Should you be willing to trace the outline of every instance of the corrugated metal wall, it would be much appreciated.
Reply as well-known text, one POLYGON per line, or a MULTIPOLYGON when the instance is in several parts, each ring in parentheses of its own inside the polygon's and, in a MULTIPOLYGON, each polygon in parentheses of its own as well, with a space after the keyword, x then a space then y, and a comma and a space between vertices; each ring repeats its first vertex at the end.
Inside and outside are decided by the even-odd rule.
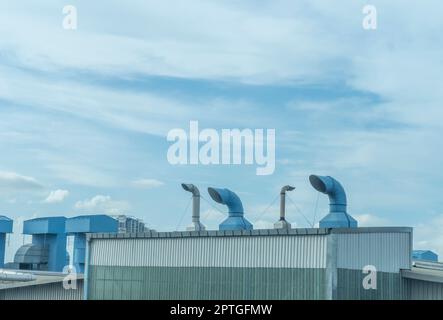
POLYGON ((405 284, 399 273, 395 273, 377 272, 377 284, 376 289, 365 289, 363 285, 363 279, 368 275, 359 270, 354 270, 338 269, 337 272, 338 279, 337 280, 337 300, 401 300, 406 298, 407 292, 405 284))
POLYGON ((294 299, 325 299, 325 269, 269 268, 242 268, 198 267, 140 267, 90 266, 90 278, 88 284, 88 299, 94 300, 101 299, 135 299, 150 299, 205 300, 209 299, 216 300, 244 300, 267 299, 277 300, 294 299))
POLYGON ((375 266, 378 272, 391 272, 398 273, 400 269, 409 269, 411 261, 411 233, 405 232, 391 232, 389 233, 343 233, 337 234, 337 268, 358 270, 362 270, 364 266, 371 265, 375 266))
POLYGON ((70 289, 68 290, 64 289, 62 282, 58 282, 46 284, 34 285, 8 289, 4 289, 0 290, 0 300, 83 300, 83 280, 77 280, 77 289, 70 289))
POLYGON ((90 242, 88 297, 92 299, 300 299, 323 299, 327 298, 350 299, 402 299, 405 293, 399 270, 410 268, 411 232, 398 228, 363 228, 354 230, 333 230, 330 234, 290 235, 202 236, 122 238, 93 238, 90 242), (377 268, 380 283, 377 292, 362 291, 363 267, 370 264, 377 268), (333 287, 335 276, 337 281, 337 288, 333 287))
POLYGON ((441 283, 411 279, 405 279, 406 284, 408 289, 408 299, 415 300, 443 300, 443 283, 441 283))
POLYGON ((88 299, 268 299, 325 299, 327 235, 274 235, 272 236, 233 236, 160 238, 93 239, 90 244, 88 299))
POLYGON ((326 268, 327 235, 314 235, 298 236, 250 236, 228 237, 199 237, 177 238, 143 238, 121 239, 92 239, 90 249, 90 265, 97 266, 157 266, 180 267, 235 267, 302 268, 326 268))

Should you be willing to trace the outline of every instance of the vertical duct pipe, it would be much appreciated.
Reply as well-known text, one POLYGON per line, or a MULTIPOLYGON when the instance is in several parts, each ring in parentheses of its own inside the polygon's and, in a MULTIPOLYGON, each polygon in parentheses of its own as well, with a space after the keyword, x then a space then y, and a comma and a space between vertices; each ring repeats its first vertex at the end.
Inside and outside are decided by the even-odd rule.
POLYGON ((235 193, 228 189, 208 188, 208 192, 213 200, 228 207, 229 213, 228 218, 219 225, 219 230, 252 230, 253 228, 252 224, 244 218, 244 212, 241 200, 235 193))
POLYGON ((357 227, 357 221, 347 213, 347 200, 345 191, 341 184, 335 179, 329 176, 325 176, 311 175, 309 178, 311 185, 318 191, 328 195, 329 199, 329 214, 324 217, 320 222, 320 228, 353 228, 357 227))
POLYGON ((192 225, 188 227, 187 226, 187 231, 203 231, 205 230, 205 226, 200 222, 200 194, 199 190, 195 185, 182 183, 181 185, 184 190, 192 193, 193 204, 192 215, 192 225))
POLYGON ((282 188, 280 192, 280 217, 279 221, 274 224, 274 228, 277 229, 288 229, 292 228, 290 223, 286 221, 285 216, 286 208, 285 210, 286 200, 286 192, 288 191, 292 191, 296 188, 295 187, 288 185, 287 185, 283 187, 282 188))
POLYGON ((0 268, 4 267, 5 252, 6 242, 6 236, 8 233, 12 233, 13 227, 13 221, 5 216, 0 216, 0 268))

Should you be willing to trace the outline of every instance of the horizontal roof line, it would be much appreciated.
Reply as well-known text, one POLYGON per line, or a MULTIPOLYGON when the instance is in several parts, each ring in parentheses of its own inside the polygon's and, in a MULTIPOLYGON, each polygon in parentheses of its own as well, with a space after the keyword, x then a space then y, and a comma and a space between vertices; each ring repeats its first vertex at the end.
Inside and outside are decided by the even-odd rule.
POLYGON ((173 238, 196 237, 216 237, 239 236, 280 236, 278 235, 293 236, 320 235, 355 233, 412 233, 412 228, 408 227, 365 227, 363 228, 339 228, 335 229, 321 228, 297 228, 286 230, 288 229, 266 229, 244 230, 232 230, 220 231, 216 230, 204 231, 186 231, 160 232, 152 231, 137 233, 92 233, 88 234, 88 240, 93 239, 116 239, 139 238, 173 238))

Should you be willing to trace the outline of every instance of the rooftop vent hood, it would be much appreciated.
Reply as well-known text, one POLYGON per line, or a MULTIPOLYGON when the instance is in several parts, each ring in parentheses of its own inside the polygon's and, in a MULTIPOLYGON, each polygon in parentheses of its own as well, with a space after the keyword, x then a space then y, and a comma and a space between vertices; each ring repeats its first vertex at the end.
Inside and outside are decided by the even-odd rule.
POLYGON ((280 217, 279 221, 274 224, 274 228, 277 229, 288 229, 292 228, 290 223, 286 221, 285 216, 286 193, 288 191, 292 191, 296 188, 295 187, 289 185, 283 186, 280 192, 280 217))
POLYGON ((310 175, 309 180, 314 189, 329 196, 329 208, 330 206, 329 214, 324 217, 320 222, 320 228, 357 228, 357 221, 346 212, 347 208, 347 199, 343 186, 336 180, 329 176, 310 175))
POLYGON ((244 212, 241 200, 235 193, 228 189, 208 188, 208 192, 213 200, 218 203, 223 204, 227 206, 229 210, 229 217, 219 225, 219 230, 252 230, 253 228, 252 224, 244 218, 244 212))
POLYGON ((200 223, 200 194, 199 190, 195 185, 182 183, 181 185, 184 190, 192 193, 193 204, 192 217, 192 225, 188 227, 187 226, 187 231, 202 231, 206 230, 204 225, 200 223))

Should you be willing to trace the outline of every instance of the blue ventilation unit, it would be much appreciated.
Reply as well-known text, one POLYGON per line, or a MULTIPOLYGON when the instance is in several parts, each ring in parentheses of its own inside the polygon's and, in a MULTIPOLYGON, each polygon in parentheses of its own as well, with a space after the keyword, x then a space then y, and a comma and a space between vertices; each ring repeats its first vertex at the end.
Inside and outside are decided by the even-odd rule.
POLYGON ((104 215, 84 215, 67 219, 66 224, 66 234, 74 236, 73 259, 73 263, 77 273, 84 273, 86 253, 86 233, 118 233, 118 221, 110 216, 104 215))
POLYGON ((10 219, 4 216, 0 216, 0 268, 4 267, 5 250, 6 242, 6 234, 8 233, 12 233, 13 225, 13 221, 10 219))
POLYGON ((228 218, 219 225, 219 230, 253 230, 253 225, 248 221, 244 217, 244 212, 241 200, 236 194, 228 189, 208 188, 208 192, 213 200, 219 203, 227 206, 229 210, 229 214, 228 218))
POLYGON ((347 199, 343 186, 336 180, 329 176, 323 176, 311 175, 309 178, 311 184, 316 190, 329 196, 329 214, 322 219, 319 224, 320 228, 357 228, 357 221, 347 213, 347 199))
POLYGON ((45 248, 48 247, 48 271, 61 272, 66 265, 66 242, 65 225, 66 217, 45 217, 43 218, 38 218, 24 221, 23 230, 23 234, 32 235, 32 244, 45 248))
POLYGON ((428 250, 413 250, 412 253, 412 259, 417 261, 421 261, 438 262, 438 255, 432 251, 428 250))

